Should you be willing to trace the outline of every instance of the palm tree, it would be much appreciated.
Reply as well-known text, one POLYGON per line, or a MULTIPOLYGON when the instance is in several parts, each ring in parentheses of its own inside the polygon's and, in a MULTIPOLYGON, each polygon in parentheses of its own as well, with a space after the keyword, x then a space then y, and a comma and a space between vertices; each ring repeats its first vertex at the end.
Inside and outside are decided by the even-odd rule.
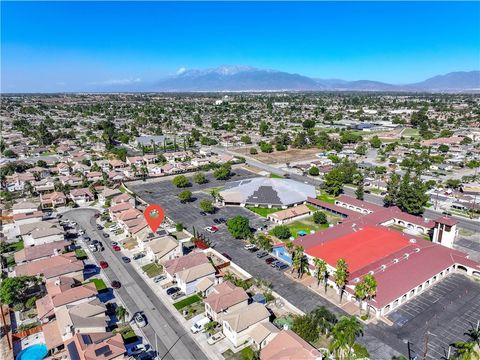
MULTIPOLYGON (((377 289, 377 282, 373 274, 366 274, 363 280, 366 288, 366 294, 368 301, 372 300, 376 295, 377 289)), ((370 311, 370 307, 367 303, 367 314, 369 317, 370 311)))
POLYGON ((116 308, 115 313, 118 319, 124 322, 126 317, 128 316, 128 311, 121 305, 116 308))
POLYGON ((363 327, 362 325, 355 316, 342 316, 338 322, 335 325, 332 332, 334 339, 331 344, 331 349, 338 357, 343 358, 350 359, 350 355, 354 344, 358 336, 363 334, 363 327))
POLYGON ((361 281, 355 285, 355 288, 354 293, 359 302, 359 305, 360 315, 362 311, 362 304, 363 300, 367 297, 367 286, 363 280, 361 281))
POLYGON ((476 349, 476 343, 474 342, 461 341, 453 344, 452 345, 455 349, 453 356, 454 359, 465 360, 476 360, 480 359, 480 357, 476 349))
POLYGON ((469 337, 471 341, 475 343, 480 346, 480 328, 476 327, 475 329, 472 325, 472 328, 463 334, 469 337))
POLYGON ((150 140, 153 150, 153 154, 156 155, 156 144, 154 140, 152 139, 150 140))
POLYGON ((303 271, 304 255, 303 251, 303 247, 299 246, 295 246, 295 253, 293 259, 293 261, 292 272, 296 270, 297 272, 297 277, 300 278, 303 271))
POLYGON ((135 178, 137 176, 138 172, 138 170, 135 164, 132 164, 131 166, 131 170, 133 173, 135 178))
POLYGON ((310 314, 315 320, 316 321, 321 332, 326 334, 327 335, 337 321, 337 319, 335 315, 331 312, 324 306, 320 306, 311 312, 310 314))
POLYGON ((325 275, 327 271, 327 265, 325 261, 321 259, 315 258, 314 260, 314 264, 316 268, 317 286, 319 286, 321 280, 322 281, 326 281, 326 277, 325 275))
POLYGON ((335 278, 335 282, 339 290, 339 298, 340 304, 342 303, 342 299, 344 290, 347 283, 348 275, 348 266, 345 260, 343 259, 339 259, 336 264, 335 278))

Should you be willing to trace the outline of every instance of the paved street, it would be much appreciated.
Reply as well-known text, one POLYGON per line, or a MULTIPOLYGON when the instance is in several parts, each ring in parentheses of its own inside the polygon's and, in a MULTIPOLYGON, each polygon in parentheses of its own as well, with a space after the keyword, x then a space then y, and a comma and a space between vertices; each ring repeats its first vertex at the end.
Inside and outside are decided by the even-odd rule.
POLYGON ((95 229, 95 210, 89 209, 78 209, 66 212, 64 216, 77 222, 87 233, 93 239, 98 239, 104 243, 105 251, 93 253, 97 261, 104 260, 109 263, 109 268, 102 270, 107 276, 110 281, 121 280, 122 287, 116 291, 129 311, 130 315, 138 311, 143 311, 149 324, 142 329, 149 342, 155 350, 157 340, 159 358, 172 360, 203 359, 208 359, 182 325, 178 323, 170 312, 139 274, 134 270, 130 264, 124 264, 121 260, 122 254, 113 251, 108 240, 103 239, 100 232, 95 229))

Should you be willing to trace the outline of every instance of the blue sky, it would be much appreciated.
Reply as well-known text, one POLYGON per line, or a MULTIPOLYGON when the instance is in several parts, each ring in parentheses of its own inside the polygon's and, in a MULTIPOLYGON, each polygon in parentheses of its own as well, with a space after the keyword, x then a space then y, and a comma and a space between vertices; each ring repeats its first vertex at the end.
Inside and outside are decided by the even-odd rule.
POLYGON ((1 1, 1 80, 2 92, 28 91, 73 91, 90 90, 120 83, 154 81, 173 74, 180 68, 205 68, 223 65, 246 65, 292 72, 320 78, 365 79, 397 83, 415 82, 438 74, 462 70, 476 70, 480 68, 480 2, 455 3, 443 2, 389 2, 249 3, 225 2, 221 3, 103 2, 66 3, 62 2, 7 2, 1 1))

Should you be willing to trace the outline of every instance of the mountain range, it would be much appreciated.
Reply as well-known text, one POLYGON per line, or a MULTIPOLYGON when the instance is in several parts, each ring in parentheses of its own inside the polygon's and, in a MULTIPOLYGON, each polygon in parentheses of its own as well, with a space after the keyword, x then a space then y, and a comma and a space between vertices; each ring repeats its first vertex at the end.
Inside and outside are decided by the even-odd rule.
POLYGON ((225 92, 230 91, 234 92, 247 91, 385 91, 393 91, 460 92, 480 92, 480 71, 460 71, 432 77, 418 83, 406 84, 392 84, 369 80, 346 81, 339 79, 317 79, 297 74, 273 70, 267 70, 244 66, 223 66, 217 68, 205 69, 179 70, 176 75, 151 83, 141 85, 142 89, 124 88, 118 91, 147 91, 170 92, 225 92))

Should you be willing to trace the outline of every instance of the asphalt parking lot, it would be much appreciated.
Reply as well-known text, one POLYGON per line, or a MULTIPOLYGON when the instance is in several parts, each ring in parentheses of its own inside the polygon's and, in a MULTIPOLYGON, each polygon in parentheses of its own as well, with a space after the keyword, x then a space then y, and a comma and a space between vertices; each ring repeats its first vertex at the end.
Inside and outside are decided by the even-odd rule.
POLYGON ((455 273, 442 280, 427 291, 403 305, 397 310, 391 313, 388 318, 394 322, 394 326, 385 330, 394 334, 399 338, 411 343, 412 356, 422 358, 425 351, 425 343, 428 342, 427 353, 427 358, 434 359, 446 358, 450 344, 465 339, 464 333, 477 323, 480 319, 480 284, 470 278, 459 273, 455 273))

